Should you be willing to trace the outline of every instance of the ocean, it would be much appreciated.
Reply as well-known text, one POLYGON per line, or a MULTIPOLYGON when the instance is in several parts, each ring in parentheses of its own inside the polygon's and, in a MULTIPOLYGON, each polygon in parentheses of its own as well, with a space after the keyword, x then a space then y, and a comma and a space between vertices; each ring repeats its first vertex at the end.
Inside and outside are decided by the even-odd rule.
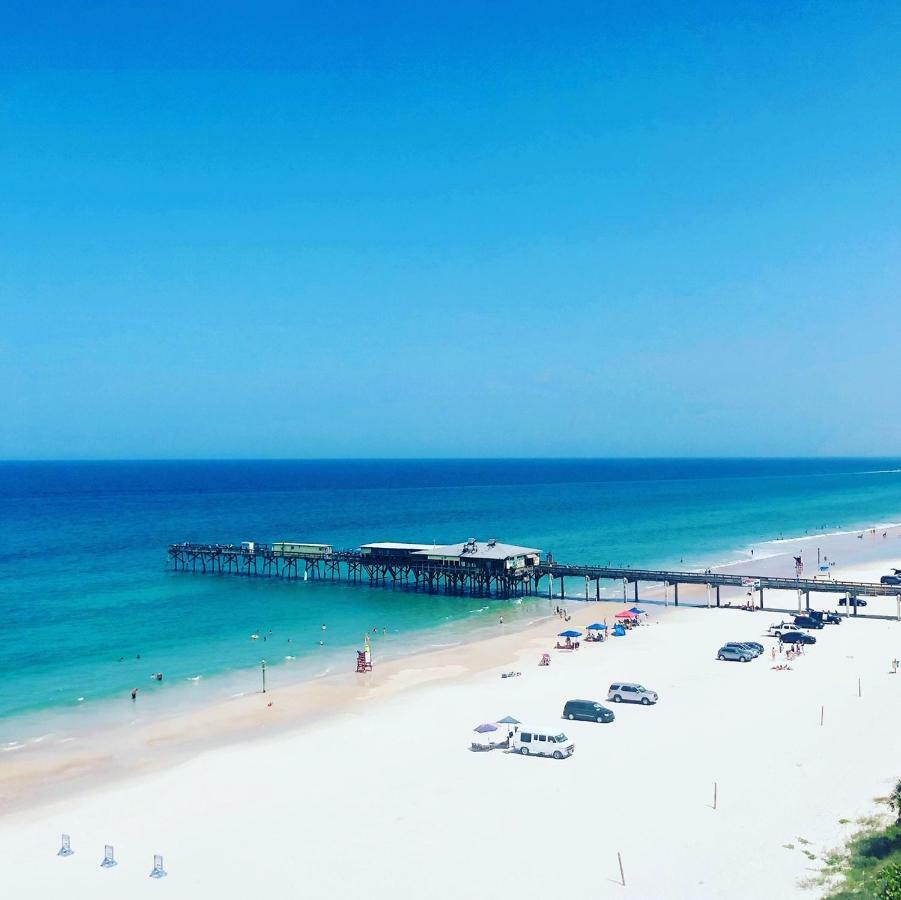
POLYGON ((349 547, 376 540, 444 542, 495 538, 552 552, 557 561, 692 567, 704 567, 741 558, 752 543, 901 520, 901 459, 507 460, 0 462, 0 751, 65 733, 101 718, 125 722, 136 714, 129 693, 138 686, 142 714, 161 712, 259 689, 263 658, 270 686, 352 669, 365 632, 374 634, 374 660, 498 633, 500 614, 510 629, 550 613, 547 599, 489 600, 322 582, 182 574, 167 569, 167 544, 182 540, 221 542, 299 540, 349 547))

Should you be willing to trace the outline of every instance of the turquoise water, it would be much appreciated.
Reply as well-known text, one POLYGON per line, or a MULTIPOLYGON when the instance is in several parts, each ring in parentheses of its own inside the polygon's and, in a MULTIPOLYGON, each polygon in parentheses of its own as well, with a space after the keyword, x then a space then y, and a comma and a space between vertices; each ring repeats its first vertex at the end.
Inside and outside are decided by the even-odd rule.
POLYGON ((901 460, 864 460, 666 460, 0 463, 0 605, 3 639, 0 643, 0 746, 38 733, 51 720, 55 731, 99 710, 114 718, 134 715, 128 692, 139 686, 141 709, 164 708, 258 688, 260 658, 268 660, 270 684, 351 669, 364 632, 375 629, 375 658, 461 641, 479 632, 497 633, 499 612, 512 626, 548 613, 547 600, 491 601, 320 583, 177 574, 167 570, 166 546, 173 541, 305 540, 349 547, 371 540, 453 541, 491 537, 552 551, 557 561, 702 566, 731 559, 751 542, 901 519, 901 460), (158 670, 166 676, 161 685, 149 679, 158 670), (268 638, 252 642, 251 632, 268 638))

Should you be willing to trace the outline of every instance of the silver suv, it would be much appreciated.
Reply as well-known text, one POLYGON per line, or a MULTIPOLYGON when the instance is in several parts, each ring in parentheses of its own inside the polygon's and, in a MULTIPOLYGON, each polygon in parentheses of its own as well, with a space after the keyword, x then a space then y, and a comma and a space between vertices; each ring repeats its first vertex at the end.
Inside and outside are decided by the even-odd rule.
POLYGON ((722 661, 729 660, 744 662, 748 662, 755 657, 752 650, 736 644, 726 644, 719 649, 717 656, 718 660, 722 661))
POLYGON ((607 696, 608 700, 615 702, 631 702, 640 703, 644 705, 650 705, 656 703, 658 699, 657 693, 649 690, 639 684, 618 682, 611 685, 607 696))

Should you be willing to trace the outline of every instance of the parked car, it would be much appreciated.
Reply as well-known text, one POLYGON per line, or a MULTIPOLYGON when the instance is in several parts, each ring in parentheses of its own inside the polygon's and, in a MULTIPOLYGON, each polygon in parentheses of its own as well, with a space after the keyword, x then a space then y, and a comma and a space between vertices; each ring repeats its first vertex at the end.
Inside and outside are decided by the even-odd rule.
POLYGON ((839 615, 835 613, 811 610, 807 613, 810 617, 825 624, 841 624, 842 619, 839 615))
POLYGON ((644 705, 650 705, 656 703, 658 699, 657 693, 649 690, 639 684, 618 682, 611 685, 609 690, 607 699, 617 702, 635 702, 644 705))
POLYGON ((886 575, 881 577, 880 583, 884 585, 901 585, 901 576, 897 575, 886 575))
POLYGON ((721 661, 732 660, 730 661, 750 662, 755 656, 750 648, 744 647, 734 644, 721 646, 717 653, 717 659, 721 661))
POLYGON ((796 628, 815 629, 822 629, 824 626, 823 620, 806 615, 794 616, 793 623, 796 628))
POLYGON ((763 648, 758 651, 756 647, 746 642, 728 642, 723 646, 741 652, 746 652, 750 654, 752 658, 755 658, 763 652, 763 648))
POLYGON ((816 644, 816 638, 806 632, 792 631, 786 631, 781 633, 780 640, 784 643, 792 644, 796 643, 805 644, 816 644))
POLYGON ((572 755, 574 751, 574 745, 562 732, 546 731, 537 731, 522 728, 511 738, 511 750, 525 755, 550 756, 558 760, 572 755))
POLYGON ((839 606, 863 607, 867 606, 867 601, 861 598, 856 597, 844 598, 844 597, 839 600, 839 606))
POLYGON ((756 651, 758 655, 762 655, 765 649, 763 645, 757 642, 751 641, 747 641, 743 643, 756 651))
POLYGON ((588 700, 571 700, 566 702, 563 711, 563 717, 572 720, 594 721, 600 723, 608 723, 613 721, 615 717, 613 711, 594 701, 588 700))

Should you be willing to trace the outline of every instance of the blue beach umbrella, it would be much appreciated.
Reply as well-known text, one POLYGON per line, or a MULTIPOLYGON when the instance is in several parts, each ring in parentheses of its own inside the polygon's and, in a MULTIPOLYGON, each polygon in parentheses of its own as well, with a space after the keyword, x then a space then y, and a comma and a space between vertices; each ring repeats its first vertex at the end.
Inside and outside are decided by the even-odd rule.
POLYGON ((591 631, 593 630, 597 631, 602 630, 607 630, 607 626, 604 624, 598 623, 587 626, 587 630, 591 631))
POLYGON ((637 615, 644 614, 645 614, 645 611, 637 607, 632 607, 629 611, 637 615))
POLYGON ((473 729, 476 732, 482 734, 499 730, 496 725, 489 723, 484 723, 477 726, 473 729))
POLYGON ((582 636, 582 633, 577 631, 572 630, 568 630, 558 634, 559 637, 577 638, 582 636))
POLYGON ((508 715, 503 718, 497 720, 498 724, 505 724, 516 725, 521 724, 519 720, 511 716, 508 715))

